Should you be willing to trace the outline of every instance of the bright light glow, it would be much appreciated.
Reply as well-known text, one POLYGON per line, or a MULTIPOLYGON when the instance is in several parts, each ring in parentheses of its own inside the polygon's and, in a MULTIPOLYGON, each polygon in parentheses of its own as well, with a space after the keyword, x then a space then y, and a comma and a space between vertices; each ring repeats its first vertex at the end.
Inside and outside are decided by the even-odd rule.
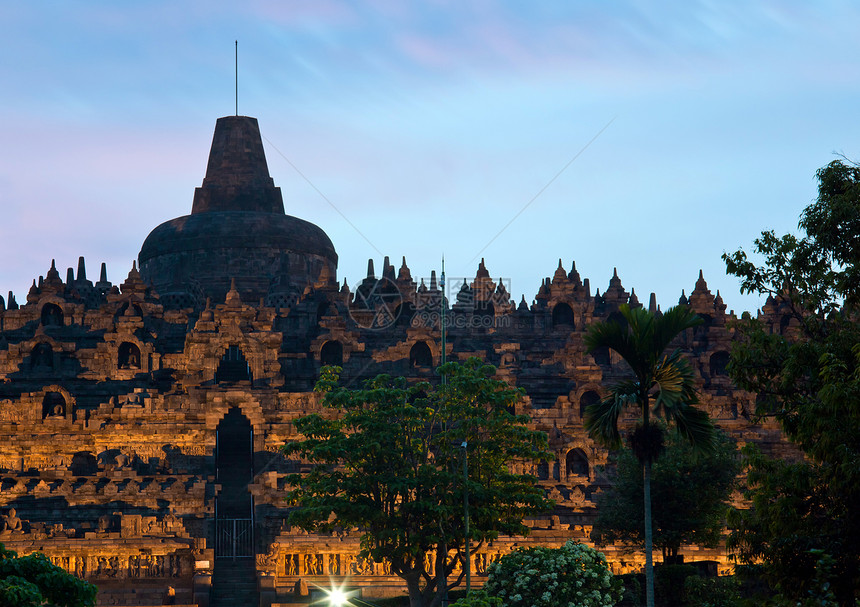
POLYGON ((328 593, 329 604, 333 607, 340 607, 348 603, 348 598, 346 594, 340 588, 330 590, 328 593))

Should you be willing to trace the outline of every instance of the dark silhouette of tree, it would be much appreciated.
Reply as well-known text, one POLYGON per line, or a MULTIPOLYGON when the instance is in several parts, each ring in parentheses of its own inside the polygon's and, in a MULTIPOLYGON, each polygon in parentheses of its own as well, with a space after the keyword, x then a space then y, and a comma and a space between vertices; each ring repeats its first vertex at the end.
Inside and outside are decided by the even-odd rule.
POLYGON ((803 451, 807 458, 796 462, 773 460, 749 446, 745 451, 752 508, 736 513, 729 545, 741 562, 757 567, 785 598, 797 601, 822 590, 821 584, 829 584, 840 605, 851 606, 860 594, 860 520, 856 515, 856 504, 860 502, 860 372, 860 192, 860 167, 836 160, 818 171, 818 200, 803 211, 799 226, 805 234, 777 236, 770 230, 754 241, 753 251, 764 260, 759 266, 741 250, 723 256, 729 273, 741 278, 741 292, 767 295, 769 315, 739 320, 729 366, 730 377, 741 387, 757 394, 755 417, 777 419, 787 437, 803 451))
MULTIPOLYGON (((735 443, 719 430, 715 436, 715 448, 711 453, 696 453, 687 441, 670 432, 664 453, 653 463, 651 476, 653 544, 661 550, 666 563, 678 562, 678 553, 681 546, 693 544, 706 547, 715 547, 721 538, 729 506, 729 500, 741 467, 735 443)), ((595 535, 607 542, 622 541, 644 548, 643 474, 641 464, 629 448, 618 453, 617 471, 612 488, 600 496, 598 507, 598 516, 594 529, 595 535)))
POLYGON ((324 404, 336 415, 310 415, 296 420, 296 428, 304 438, 284 446, 285 453, 298 455, 315 465, 308 474, 291 476, 288 481, 295 487, 287 497, 296 506, 290 522, 308 530, 330 531, 336 527, 361 530, 361 557, 390 563, 391 571, 405 580, 412 607, 438 606, 447 589, 458 584, 463 575, 443 586, 438 572, 452 573, 456 562, 464 562, 464 489, 468 490, 470 518, 469 535, 473 548, 502 534, 527 534, 522 517, 538 513, 552 506, 532 475, 511 472, 510 461, 535 461, 549 457, 546 434, 526 428, 528 418, 508 412, 521 397, 522 392, 495 378, 495 368, 472 358, 464 364, 449 363, 439 368, 448 383, 434 387, 426 382, 410 384, 404 379, 382 375, 366 382, 359 390, 338 385, 338 368, 324 367, 316 390, 324 394, 324 404), (424 557, 435 552, 435 562, 430 568, 424 557), (464 488, 464 471, 467 467, 469 477, 464 488))
POLYGON ((643 469, 645 554, 646 558, 646 607, 654 607, 654 588, 652 550, 651 467, 663 448, 663 427, 652 422, 652 416, 668 421, 697 450, 709 451, 713 445, 714 428, 705 412, 693 407, 698 402, 692 367, 677 349, 667 354, 670 344, 679 334, 701 322, 686 306, 675 306, 659 317, 643 309, 621 304, 618 318, 592 326, 584 339, 589 352, 605 347, 616 351, 629 366, 633 377, 612 387, 603 399, 587 408, 585 427, 591 437, 614 449, 622 445, 618 426, 618 418, 625 407, 632 406, 638 409, 641 415, 640 423, 630 437, 630 445, 643 469))

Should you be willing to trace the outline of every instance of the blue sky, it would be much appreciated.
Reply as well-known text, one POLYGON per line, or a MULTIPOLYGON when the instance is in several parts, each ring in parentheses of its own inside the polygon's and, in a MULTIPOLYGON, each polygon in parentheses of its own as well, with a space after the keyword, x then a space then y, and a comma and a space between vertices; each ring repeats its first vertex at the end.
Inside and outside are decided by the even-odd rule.
POLYGON ((860 159, 860 62, 860 6, 850 2, 631 1, 609 2, 318 1, 196 2, 0 2, 0 209, 0 292, 14 291, 21 303, 33 278, 45 273, 54 257, 62 274, 84 254, 91 279, 105 261, 111 281, 121 283, 148 232, 161 222, 190 212, 193 189, 202 182, 215 118, 234 113, 234 40, 239 39, 239 113, 259 118, 272 176, 282 189, 288 213, 315 222, 329 234, 340 256, 338 276, 353 285, 363 277, 368 258, 406 258, 414 277, 427 276, 445 252, 449 276, 473 276, 481 256, 493 276, 509 279, 513 296, 532 299, 543 277, 552 275, 560 258, 603 292, 616 266, 624 285, 645 301, 653 290, 664 308, 692 289, 701 267, 712 291, 719 289, 730 309, 755 309, 761 302, 738 294, 737 281, 725 275, 721 252, 746 247, 761 230, 794 231, 800 211, 816 197, 815 170, 842 154, 860 159))

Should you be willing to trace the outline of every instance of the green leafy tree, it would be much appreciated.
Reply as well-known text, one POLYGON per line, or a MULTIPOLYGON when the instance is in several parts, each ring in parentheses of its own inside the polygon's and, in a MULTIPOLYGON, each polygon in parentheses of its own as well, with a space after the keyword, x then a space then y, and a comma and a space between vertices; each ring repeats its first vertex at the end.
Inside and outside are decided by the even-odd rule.
POLYGON ((684 582, 684 593, 687 598, 687 606, 692 607, 737 607, 740 603, 740 590, 738 581, 734 576, 714 577, 701 577, 696 575, 687 577, 684 582))
POLYGON ((586 412, 585 427, 591 437, 614 449, 622 445, 617 419, 628 405, 637 408, 641 415, 640 423, 630 438, 630 445, 643 469, 646 594, 647 607, 654 606, 654 581, 652 551, 651 469, 663 446, 663 428, 652 419, 660 418, 673 424, 677 431, 696 449, 707 451, 713 447, 714 428, 706 413, 694 406, 698 402, 692 368, 678 349, 666 354, 672 342, 683 332, 702 321, 686 307, 678 306, 668 310, 662 315, 655 315, 642 308, 631 308, 624 303, 619 309, 625 324, 613 320, 591 326, 585 340, 589 352, 605 347, 616 351, 629 366, 633 377, 612 387, 601 401, 589 406, 586 412))
POLYGON ((44 554, 36 552, 19 558, 14 551, 7 550, 0 543, 0 605, 7 607, 94 607, 98 589, 93 585, 70 574, 50 562, 44 554))
MULTIPOLYGON (((678 551, 682 545, 695 544, 713 548, 719 543, 724 528, 729 499, 740 469, 740 465, 735 444, 725 433, 717 431, 713 451, 705 454, 695 452, 689 443, 673 433, 669 433, 665 452, 653 463, 651 478, 652 493, 656 498, 652 505, 653 544, 662 551, 664 563, 677 562, 678 551)), ((624 541, 640 547, 644 547, 644 494, 642 466, 631 450, 625 449, 618 453, 617 471, 612 488, 602 495, 599 502, 595 533, 604 541, 624 541)))
POLYGON ((451 607, 504 607, 505 603, 498 597, 489 596, 484 588, 470 592, 467 595, 451 603, 451 607))
POLYGON ((563 547, 555 549, 542 547, 515 550, 490 566, 484 590, 489 597, 497 597, 508 607, 566 607, 573 605, 580 607, 611 607, 621 599, 623 592, 621 580, 613 575, 609 569, 603 554, 585 544, 569 541, 563 547))
POLYGON ((297 506, 289 520, 307 530, 329 531, 337 527, 358 529, 361 534, 361 555, 379 562, 387 559, 393 572, 406 581, 411 606, 438 605, 445 591, 461 582, 462 574, 450 584, 440 583, 439 573, 451 574, 457 561, 464 562, 464 488, 468 491, 470 521, 469 536, 473 547, 503 534, 527 534, 522 518, 552 507, 532 476, 512 473, 508 465, 513 461, 535 461, 547 458, 545 434, 526 428, 528 418, 511 413, 522 392, 493 377, 496 369, 473 358, 463 364, 449 363, 439 368, 448 381, 436 388, 425 382, 410 384, 404 379, 381 375, 355 390, 338 385, 338 368, 325 368, 317 387, 332 415, 309 415, 294 422, 303 439, 285 445, 287 455, 298 455, 315 466, 305 475, 293 475, 288 499, 297 506), (425 562, 426 553, 436 553, 433 576, 425 562), (464 455, 467 459, 468 479, 464 484, 464 455))
POLYGON ((818 171, 818 199, 802 213, 799 225, 802 234, 778 237, 770 230, 754 242, 753 252, 761 261, 752 261, 743 250, 723 255, 729 273, 741 278, 741 292, 768 295, 765 314, 737 322, 738 339, 733 346, 729 373, 739 386, 757 394, 756 416, 777 419, 784 432, 807 456, 800 462, 772 460, 751 447, 746 449, 751 509, 737 513, 730 544, 740 562, 759 565, 767 578, 785 598, 804 600, 821 585, 819 563, 822 553, 833 558, 831 587, 841 605, 854 605, 860 586, 860 520, 855 511, 860 499, 860 338, 860 168, 837 160, 818 171))

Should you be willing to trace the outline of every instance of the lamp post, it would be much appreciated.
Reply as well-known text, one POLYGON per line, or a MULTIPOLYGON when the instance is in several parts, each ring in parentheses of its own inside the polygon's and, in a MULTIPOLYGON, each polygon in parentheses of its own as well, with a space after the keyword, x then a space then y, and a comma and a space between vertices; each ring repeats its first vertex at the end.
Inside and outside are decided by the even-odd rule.
POLYGON ((465 548, 465 564, 464 562, 466 577, 466 596, 468 597, 470 590, 471 577, 470 556, 469 518, 468 474, 468 442, 464 440, 461 444, 463 451, 463 469, 464 483, 463 488, 464 496, 465 548))
MULTIPOLYGON (((442 607, 448 607, 447 570, 446 572, 447 552, 447 544, 440 520, 440 532, 442 541, 439 547, 439 552, 445 554, 441 560, 441 567, 437 574, 437 586, 441 591, 441 601, 442 607)), ((440 314, 441 354, 440 359, 441 365, 445 365, 446 361, 446 335, 445 312, 446 305, 445 294, 445 273, 444 254, 442 260, 441 278, 440 283, 441 293, 440 314)), ((443 373, 441 377, 441 383, 443 387, 447 384, 447 376, 443 373)), ((437 554, 437 564, 439 559, 437 554)))

